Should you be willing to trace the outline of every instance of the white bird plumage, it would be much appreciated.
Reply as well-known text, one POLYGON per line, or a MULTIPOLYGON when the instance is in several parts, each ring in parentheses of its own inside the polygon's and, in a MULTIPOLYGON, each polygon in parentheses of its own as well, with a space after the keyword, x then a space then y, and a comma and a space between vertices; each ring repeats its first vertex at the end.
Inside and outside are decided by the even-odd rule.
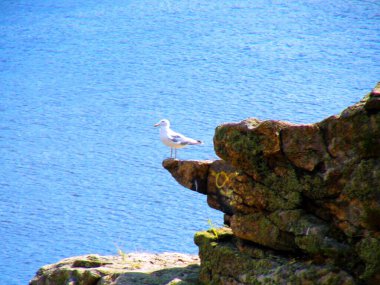
POLYGON ((160 138, 163 144, 171 148, 171 158, 173 154, 173 148, 174 150, 174 158, 176 158, 176 150, 180 148, 186 147, 188 145, 197 145, 202 144, 202 141, 189 138, 185 136, 170 129, 170 124, 169 120, 165 119, 163 119, 153 126, 158 127, 160 127, 160 138))

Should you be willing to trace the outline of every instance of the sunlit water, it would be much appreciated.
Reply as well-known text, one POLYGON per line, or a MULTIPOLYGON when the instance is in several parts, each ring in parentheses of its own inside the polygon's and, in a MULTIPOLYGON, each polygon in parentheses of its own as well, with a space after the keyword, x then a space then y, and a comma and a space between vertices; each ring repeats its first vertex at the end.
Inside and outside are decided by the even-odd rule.
POLYGON ((239 121, 248 117, 287 120, 300 123, 316 122, 339 111, 357 101, 375 85, 380 75, 379 18, 379 1, 315 1, 206 1, 154 0, 146 1, 2 0, 0 6, 0 283, 7 285, 26 284, 40 266, 70 256, 90 253, 116 254, 117 250, 158 252, 169 251, 196 253, 198 248, 193 244, 193 232, 207 228, 207 220, 222 224, 222 214, 207 207, 205 196, 183 189, 160 164, 171 152, 159 142, 158 131, 152 125, 162 118, 170 118, 174 129, 194 138, 205 141, 205 145, 179 150, 179 157, 183 159, 215 159, 212 142, 215 126, 227 121, 239 121))

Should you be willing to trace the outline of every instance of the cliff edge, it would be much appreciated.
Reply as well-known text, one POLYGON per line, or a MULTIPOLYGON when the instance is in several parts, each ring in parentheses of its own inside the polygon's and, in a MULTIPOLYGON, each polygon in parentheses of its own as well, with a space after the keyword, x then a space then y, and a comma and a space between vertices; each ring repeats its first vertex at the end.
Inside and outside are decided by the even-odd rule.
POLYGON ((163 165, 181 185, 205 195, 209 206, 223 212, 227 227, 195 233, 195 242, 199 247, 200 267, 198 257, 178 253, 148 254, 122 253, 118 256, 89 255, 65 259, 55 264, 42 266, 29 285, 69 284, 86 285, 151 285, 198 284, 225 285, 294 284, 301 285, 318 284, 327 285, 380 284, 380 83, 363 100, 336 115, 315 124, 301 125, 272 120, 262 121, 252 118, 236 123, 224 124, 216 128, 214 139, 215 152, 222 159, 214 161, 184 161, 169 159, 163 161, 163 165))
POLYGON ((209 206, 225 213, 225 222, 229 228, 197 233, 194 239, 200 250, 201 266, 200 280, 207 284, 380 284, 380 82, 363 100, 336 115, 314 124, 294 124, 287 122, 270 120, 264 121, 252 118, 236 123, 227 123, 216 128, 214 139, 215 152, 222 159, 214 161, 184 161, 168 159, 162 164, 182 186, 206 195, 209 206))

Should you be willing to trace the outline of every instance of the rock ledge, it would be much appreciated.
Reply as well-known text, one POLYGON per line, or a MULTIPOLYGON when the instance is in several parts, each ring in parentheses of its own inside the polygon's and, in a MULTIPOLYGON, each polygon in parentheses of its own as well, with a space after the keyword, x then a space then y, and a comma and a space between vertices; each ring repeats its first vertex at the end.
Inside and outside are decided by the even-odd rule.
POLYGON ((44 266, 39 270, 34 278, 30 281, 29 285, 125 285, 173 285, 177 284, 186 285, 191 285, 198 284, 199 266, 199 260, 198 256, 175 253, 152 254, 148 253, 133 253, 125 254, 123 253, 118 256, 111 256, 89 255, 68 258, 54 264, 44 266))

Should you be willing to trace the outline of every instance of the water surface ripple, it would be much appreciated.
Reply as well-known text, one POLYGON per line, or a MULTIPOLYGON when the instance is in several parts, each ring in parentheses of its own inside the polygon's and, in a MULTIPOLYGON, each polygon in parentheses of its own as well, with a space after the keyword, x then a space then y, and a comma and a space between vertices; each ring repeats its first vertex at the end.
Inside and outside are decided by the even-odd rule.
POLYGON ((356 0, 313 1, 173 0, 108 0, 102 1, 2 0, 0 4, 0 254, 0 283, 10 285, 26 284, 40 266, 70 256, 90 253, 116 254, 118 247, 125 251, 178 251, 196 254, 197 249, 192 240, 194 232, 208 227, 207 219, 222 224, 222 214, 206 207, 206 197, 184 189, 176 183, 160 164, 170 151, 158 141, 158 132, 152 125, 162 118, 170 119, 174 128, 192 137, 205 141, 205 145, 178 151, 181 159, 214 159, 212 139, 215 126, 227 121, 239 121, 248 117, 287 120, 300 123, 311 123, 338 112, 361 98, 379 79, 380 48, 379 43, 379 2, 356 0))

